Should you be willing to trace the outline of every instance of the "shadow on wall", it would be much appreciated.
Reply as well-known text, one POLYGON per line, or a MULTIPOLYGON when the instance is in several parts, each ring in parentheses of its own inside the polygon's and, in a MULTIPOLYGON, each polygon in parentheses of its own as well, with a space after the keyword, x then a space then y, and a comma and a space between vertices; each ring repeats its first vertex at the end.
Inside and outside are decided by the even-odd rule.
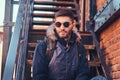
POLYGON ((111 73, 112 75, 111 71, 111 68, 112 64, 110 59, 109 58, 109 53, 107 51, 107 47, 105 47, 103 42, 101 41, 102 42, 101 45, 101 49, 103 57, 104 61, 105 59, 107 69, 111 77, 112 77, 111 73))

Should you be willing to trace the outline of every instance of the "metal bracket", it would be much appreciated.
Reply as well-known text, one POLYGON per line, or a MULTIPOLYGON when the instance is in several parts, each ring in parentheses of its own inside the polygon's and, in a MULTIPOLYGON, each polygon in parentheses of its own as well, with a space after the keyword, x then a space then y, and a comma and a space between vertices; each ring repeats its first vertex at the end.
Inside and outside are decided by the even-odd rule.
MULTIPOLYGON (((114 15, 118 12, 120 12, 120 0, 108 0, 101 10, 99 10, 99 12, 95 15, 94 19, 95 23, 95 30, 94 28, 95 32, 98 30, 102 27, 103 27, 103 26, 106 22, 110 20, 111 17, 112 19, 112 17, 117 15, 114 15)), ((106 27, 105 25, 104 27, 106 27)))
POLYGON ((16 23, 12 22, 8 21, 10 22, 4 22, 4 27, 7 27, 14 26, 14 24, 16 23))

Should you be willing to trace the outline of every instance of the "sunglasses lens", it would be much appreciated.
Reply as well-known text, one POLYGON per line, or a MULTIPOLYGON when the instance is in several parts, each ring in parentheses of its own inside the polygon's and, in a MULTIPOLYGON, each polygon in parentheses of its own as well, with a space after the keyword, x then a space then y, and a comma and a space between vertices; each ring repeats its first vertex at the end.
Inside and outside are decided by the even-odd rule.
POLYGON ((69 22, 65 22, 63 23, 64 27, 69 27, 70 23, 69 25, 69 22))
MULTIPOLYGON (((65 22, 64 21, 63 26, 67 28, 68 26, 69 28, 70 24, 69 22, 65 22)), ((62 23, 58 22, 56 22, 55 25, 57 27, 61 27, 62 23)))
POLYGON ((59 22, 57 22, 55 23, 56 27, 60 27, 61 25, 61 23, 59 22))

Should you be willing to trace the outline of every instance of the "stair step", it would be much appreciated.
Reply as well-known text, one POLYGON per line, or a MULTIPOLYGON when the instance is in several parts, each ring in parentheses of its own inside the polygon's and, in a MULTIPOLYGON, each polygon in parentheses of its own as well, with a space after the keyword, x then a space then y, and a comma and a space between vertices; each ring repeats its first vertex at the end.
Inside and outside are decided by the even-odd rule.
POLYGON ((42 7, 34 6, 33 10, 36 11, 34 10, 39 11, 51 11, 55 12, 59 10, 68 10, 75 11, 76 9, 75 8, 71 8, 61 7, 53 7, 49 8, 47 7, 42 7))
POLYGON ((51 25, 53 23, 50 21, 41 21, 33 20, 33 25, 51 25))
POLYGON ((45 33, 44 35, 38 34, 40 35, 37 34, 35 35, 29 35, 28 43, 29 42, 34 42, 32 43, 36 42, 35 43, 39 40, 43 40, 45 37, 45 33))
MULTIPOLYGON (((36 43, 29 43, 29 45, 27 46, 34 48, 34 49, 29 49, 28 52, 29 55, 27 55, 27 59, 32 59, 33 57, 33 53, 34 55, 35 46, 38 44, 36 43)), ((94 49, 94 46, 92 45, 84 45, 86 49, 87 50, 94 49)), ((91 65, 93 65, 92 63, 91 65)))
POLYGON ((56 1, 52 2, 44 1, 39 1, 35 0, 34 3, 34 4, 47 5, 62 6, 74 6, 75 4, 76 3, 65 1, 67 0, 63 1, 56 1))
MULTIPOLYGON (((36 32, 34 31, 46 32, 46 31, 48 27, 49 26, 51 25, 37 25, 33 23, 32 29, 29 31, 33 31, 36 32)), ((40 22, 40 21, 39 20, 39 22, 40 22)))
POLYGON ((34 51, 32 50, 28 50, 28 54, 31 53, 29 54, 34 54, 34 51))
POLYGON ((85 49, 89 50, 90 49, 95 49, 95 46, 93 45, 84 45, 85 49))
MULTIPOLYGON (((50 26, 52 23, 52 21, 45 21, 33 20, 33 25, 46 25, 50 26)), ((81 24, 77 22, 76 25, 77 26, 79 26, 81 24)))
MULTIPOLYGON (((36 35, 37 34, 46 34, 46 30, 42 31, 43 30, 37 30, 39 29, 35 30, 34 30, 28 33, 36 35)), ((91 33, 87 32, 79 32, 81 36, 92 36, 91 33)))
MULTIPOLYGON (((51 14, 45 13, 47 14, 43 13, 45 14, 39 13, 32 13, 33 17, 37 17, 48 18, 54 18, 54 14, 53 14, 49 13, 51 14)), ((75 19, 77 16, 78 15, 74 15, 75 19)))
POLYGON ((54 14, 44 14, 36 13, 32 13, 33 17, 38 17, 47 18, 45 17, 50 18, 54 18, 54 14))
MULTIPOLYGON (((96 47, 93 45, 84 45, 84 46, 87 50, 90 49, 94 49, 96 47)), ((28 43, 28 47, 30 47, 35 48, 38 43, 28 43)))
POLYGON ((90 32, 79 32, 81 36, 92 36, 90 32))
POLYGON ((33 59, 34 51, 35 50, 28 50, 28 54, 30 55, 27 55, 27 59, 33 59))
POLYGON ((35 46, 39 43, 28 43, 28 47, 37 47, 35 46))
MULTIPOLYGON (((101 65, 101 62, 97 61, 90 61, 88 62, 90 67, 96 67, 101 65)), ((31 66, 33 61, 30 59, 28 59, 27 61, 28 65, 29 63, 31 66)))
POLYGON ((32 66, 33 60, 29 59, 28 60, 27 58, 26 63, 32 66))
POLYGON ((34 29, 29 32, 30 35, 34 35, 38 34, 42 35, 46 34, 46 30, 42 30, 34 29))
POLYGON ((90 67, 94 67, 101 66, 101 62, 99 61, 90 61, 88 62, 90 67))
MULTIPOLYGON (((41 39, 43 40, 45 38, 46 34, 46 30, 39 29, 35 30, 36 29, 32 30, 29 32, 29 36, 30 40, 29 38, 30 42, 35 42, 38 40, 42 40, 41 39), (40 38, 40 36, 41 36, 41 37, 40 38), (33 41, 33 40, 34 40, 34 41, 33 41)), ((90 33, 87 33, 83 32, 85 33, 80 33, 81 37, 82 37, 81 42, 82 40, 82 44, 87 45, 93 45, 92 37, 90 33)), ((88 48, 94 49, 94 46, 88 46, 90 47, 86 46, 88 48)))

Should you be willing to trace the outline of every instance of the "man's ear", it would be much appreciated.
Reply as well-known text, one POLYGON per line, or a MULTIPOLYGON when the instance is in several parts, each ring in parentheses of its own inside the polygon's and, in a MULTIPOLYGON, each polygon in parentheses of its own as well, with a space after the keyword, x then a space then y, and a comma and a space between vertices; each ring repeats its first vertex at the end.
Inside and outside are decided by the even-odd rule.
POLYGON ((77 27, 76 26, 76 20, 73 20, 73 28, 77 27))

